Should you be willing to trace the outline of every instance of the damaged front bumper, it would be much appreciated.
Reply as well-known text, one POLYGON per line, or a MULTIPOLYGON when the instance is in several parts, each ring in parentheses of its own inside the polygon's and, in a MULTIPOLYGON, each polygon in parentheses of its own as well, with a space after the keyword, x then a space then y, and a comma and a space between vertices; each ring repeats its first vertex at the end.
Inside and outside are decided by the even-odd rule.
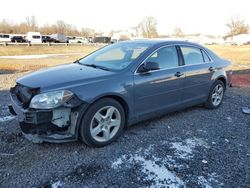
POLYGON ((72 104, 74 105, 70 105, 70 100, 66 106, 62 106, 54 109, 43 110, 27 108, 24 108, 22 104, 18 99, 15 93, 11 93, 11 105, 9 105, 9 110, 13 115, 17 115, 21 130, 24 136, 29 140, 35 143, 49 142, 58 143, 74 141, 78 140, 78 129, 80 121, 79 120, 87 104, 79 100, 76 96, 72 98, 72 104))

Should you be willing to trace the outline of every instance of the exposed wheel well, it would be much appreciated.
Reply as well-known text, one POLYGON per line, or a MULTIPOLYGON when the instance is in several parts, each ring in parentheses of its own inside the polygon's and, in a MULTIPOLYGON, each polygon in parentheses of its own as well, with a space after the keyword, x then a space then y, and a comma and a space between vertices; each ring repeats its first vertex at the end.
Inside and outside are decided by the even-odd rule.
POLYGON ((226 79, 224 77, 220 77, 216 80, 218 80, 222 81, 226 89, 227 84, 226 83, 226 79))

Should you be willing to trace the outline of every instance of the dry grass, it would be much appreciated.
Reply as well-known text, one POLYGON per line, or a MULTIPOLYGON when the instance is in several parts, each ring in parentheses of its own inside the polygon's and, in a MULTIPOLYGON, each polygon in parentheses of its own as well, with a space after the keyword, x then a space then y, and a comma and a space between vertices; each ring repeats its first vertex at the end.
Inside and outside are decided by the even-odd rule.
POLYGON ((250 47, 249 45, 243 46, 226 46, 213 45, 209 46, 206 46, 209 48, 219 55, 219 56, 229 60, 233 63, 233 70, 243 70, 250 69, 250 47))
POLYGON ((6 56, 23 55, 42 54, 56 54, 83 53, 89 53, 98 48, 94 46, 0 46, 0 56, 6 56))
POLYGON ((9 56, 18 55, 51 54, 65 54, 65 56, 50 57, 46 58, 38 59, 0 59, 0 72, 5 72, 12 71, 21 72, 31 70, 36 70, 47 67, 58 65, 60 64, 71 63, 76 60, 92 52, 99 48, 92 46, 29 46, 9 46, 5 47, 1 46, 0 49, 0 55, 9 56))
MULTIPOLYGON (((44 54, 67 54, 64 56, 52 57, 41 59, 27 59, 29 60, 21 59, 0 59, 0 73, 8 71, 15 71, 20 72, 30 70, 37 70, 41 68, 58 65, 61 64, 70 63, 84 56, 97 49, 97 47, 93 46, 10 46, 4 47, 6 46, 0 46, 0 56, 4 56, 6 55, 10 56, 15 55, 21 55, 44 54)), ((233 70, 243 70, 250 69, 250 46, 220 46, 212 45, 207 47, 211 49, 223 58, 231 60, 233 63, 233 70)))

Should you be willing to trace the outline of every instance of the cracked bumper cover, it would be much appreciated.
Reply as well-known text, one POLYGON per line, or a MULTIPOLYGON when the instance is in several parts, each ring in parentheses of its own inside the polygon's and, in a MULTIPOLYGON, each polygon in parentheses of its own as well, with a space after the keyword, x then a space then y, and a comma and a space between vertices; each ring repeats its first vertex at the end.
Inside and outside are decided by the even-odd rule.
POLYGON ((15 94, 11 94, 11 105, 9 105, 9 110, 13 115, 17 115, 21 130, 24 136, 29 140, 35 143, 50 142, 56 143, 60 143, 74 141, 78 140, 78 131, 79 119, 86 108, 87 104, 75 97, 70 101, 68 102, 67 106, 61 108, 70 108, 69 121, 68 125, 60 127, 53 123, 53 110, 56 109, 42 110, 32 109, 28 108, 24 109, 18 100, 15 94))

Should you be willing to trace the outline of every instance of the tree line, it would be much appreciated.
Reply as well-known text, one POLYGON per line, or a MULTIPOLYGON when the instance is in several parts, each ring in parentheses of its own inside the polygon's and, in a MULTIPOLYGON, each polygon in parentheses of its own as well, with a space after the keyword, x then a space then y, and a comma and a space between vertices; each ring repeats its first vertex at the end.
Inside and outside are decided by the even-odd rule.
MULTIPOLYGON (((53 24, 46 24, 39 27, 35 16, 29 16, 31 17, 26 17, 24 22, 18 23, 14 23, 8 20, 4 19, 0 22, 0 33, 19 34, 24 34, 30 31, 38 31, 45 35, 51 35, 49 34, 59 33, 71 36, 75 36, 92 37, 103 34, 102 32, 98 32, 93 29, 89 28, 83 28, 79 31, 75 26, 65 22, 63 20, 59 20, 53 24)), ((157 29, 157 20, 153 17, 146 17, 139 22, 135 27, 132 27, 133 32, 131 34, 132 37, 157 38, 159 35, 157 29)), ((228 33, 223 38, 231 37, 235 35, 249 33, 249 26, 244 20, 237 17, 231 17, 226 24, 226 26, 228 29, 228 33)), ((180 27, 176 27, 171 35, 178 38, 186 36, 180 27)))
POLYGON ((58 20, 56 23, 52 24, 46 24, 42 26, 39 27, 36 19, 34 15, 30 17, 26 17, 24 22, 18 23, 14 23, 11 21, 4 19, 0 22, 0 33, 17 34, 25 34, 28 32, 35 31, 40 32, 45 35, 51 35, 49 34, 59 33, 72 36, 84 36, 89 37, 98 34, 94 29, 88 28, 83 28, 79 31, 75 26, 67 23, 62 20, 58 20))

